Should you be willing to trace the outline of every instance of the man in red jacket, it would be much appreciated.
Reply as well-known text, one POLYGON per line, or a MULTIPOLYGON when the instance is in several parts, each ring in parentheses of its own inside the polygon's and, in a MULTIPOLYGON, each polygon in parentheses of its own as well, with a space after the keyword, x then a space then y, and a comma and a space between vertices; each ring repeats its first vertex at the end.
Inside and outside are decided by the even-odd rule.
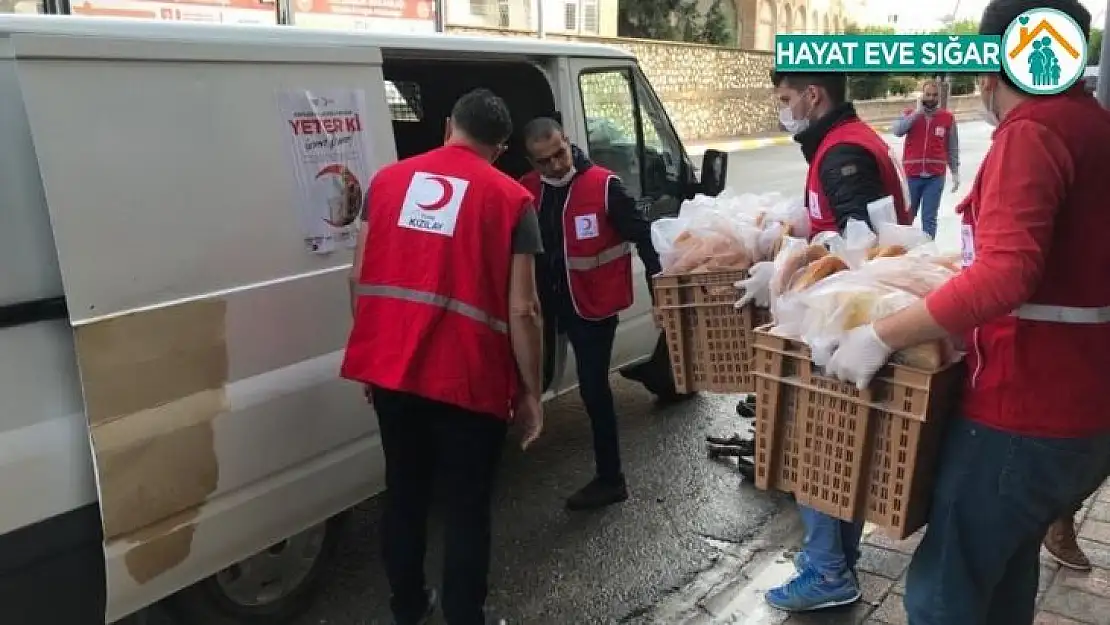
MULTIPOLYGON (((1105 203, 1110 196, 1110 115, 1078 85, 1059 95, 1033 97, 1019 90, 1006 74, 990 74, 978 79, 985 118, 998 127, 968 199, 961 206, 964 271, 919 303, 847 333, 825 370, 863 389, 894 351, 951 335, 965 337, 969 373, 959 416, 951 423, 942 449, 928 527, 910 566, 905 604, 911 625, 1030 625, 1033 621, 1038 582, 1040 542, 1050 524, 1073 509, 1101 484, 1110 469, 1110 408, 1105 401, 1106 373, 1110 368, 1110 251, 1105 241, 1110 222, 1105 203)), ((999 36, 1025 11, 1036 8, 1060 9, 1088 33, 1091 16, 1076 0, 994 0, 984 11, 979 33, 999 36)))
POLYGON ((939 90, 936 80, 923 81, 921 98, 916 108, 906 110, 901 118, 893 124, 891 131, 895 136, 905 137, 902 162, 906 173, 911 202, 910 211, 915 218, 920 208, 923 230, 935 240, 938 213, 945 181, 946 168, 952 172, 952 192, 956 191, 960 186, 959 167, 959 143, 955 116, 949 111, 939 108, 939 90))
POLYGON ((534 255, 543 250, 533 197, 519 184, 493 167, 511 133, 511 117, 502 99, 482 88, 462 96, 452 109, 445 146, 382 168, 371 180, 351 276, 354 323, 340 375, 367 385, 378 417, 386 471, 383 548, 395 625, 425 624, 434 606, 433 596, 425 591, 426 523, 437 469, 445 482, 446 520, 443 611, 449 625, 484 625, 491 536, 490 506, 494 480, 510 419, 525 426, 525 447, 539 435, 542 426, 539 306, 535 285, 534 255))

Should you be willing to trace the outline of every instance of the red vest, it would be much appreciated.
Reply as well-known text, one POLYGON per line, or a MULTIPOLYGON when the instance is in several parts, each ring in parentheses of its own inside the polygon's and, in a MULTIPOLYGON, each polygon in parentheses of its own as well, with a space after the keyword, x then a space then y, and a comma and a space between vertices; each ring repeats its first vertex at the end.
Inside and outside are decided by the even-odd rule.
POLYGON ((858 119, 849 119, 834 126, 822 140, 812 161, 807 175, 806 188, 806 203, 810 218, 811 236, 825 231, 838 232, 835 214, 820 181, 820 164, 827 152, 834 146, 847 143, 861 146, 868 150, 876 159, 885 190, 893 197, 898 223, 904 225, 912 225, 912 219, 907 210, 908 201, 906 189, 898 168, 891 156, 889 146, 870 126, 858 119))
MULTIPOLYGON (((601 167, 593 165, 573 178, 563 210, 563 232, 564 254, 570 298, 577 314, 584 319, 599 320, 608 318, 631 306, 633 302, 633 291, 631 247, 610 224, 608 218, 608 182, 616 175, 601 167)), ((543 186, 538 173, 532 172, 521 178, 521 183, 542 203, 543 186)))
MULTIPOLYGON (((914 122, 904 139, 903 164, 907 176, 917 177, 924 176, 936 177, 944 175, 948 164, 948 137, 955 124, 955 118, 949 110, 937 109, 931 116, 923 114, 914 122)), ((907 109, 907 114, 912 111, 907 109)))
MULTIPOLYGON (((1031 98, 1010 113, 995 132, 1001 134, 1014 119, 1034 120, 1058 135, 1071 154, 1075 170, 1073 182, 1053 224, 1053 233, 1041 282, 1029 301, 1014 312, 973 330, 967 340, 969 379, 963 402, 963 413, 969 418, 1006 431, 1033 436, 1056 437, 1080 437, 1110 431, 1110 404, 1106 401, 1107 377, 1110 367, 1110 253, 1104 237, 1110 230, 1110 211, 1105 210, 1110 191, 1110 176, 1106 176, 1106 164, 1110 159, 1110 113, 1102 109, 1092 97, 1081 94, 1031 98)), ((968 198, 960 206, 964 265, 972 264, 979 250, 975 237, 984 168, 980 168, 968 198)), ((1002 180, 1001 185, 1021 182, 1002 180)))
POLYGON ((509 289, 513 230, 533 199, 525 189, 467 148, 449 145, 396 163, 377 172, 368 191, 368 237, 359 283, 356 313, 341 372, 344 378, 409 393, 507 420, 519 380, 509 338, 509 289))

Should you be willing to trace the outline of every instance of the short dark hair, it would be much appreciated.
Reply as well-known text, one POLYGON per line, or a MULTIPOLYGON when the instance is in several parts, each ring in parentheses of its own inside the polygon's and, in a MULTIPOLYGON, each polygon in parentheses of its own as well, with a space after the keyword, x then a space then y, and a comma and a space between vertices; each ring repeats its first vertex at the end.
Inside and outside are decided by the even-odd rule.
POLYGON ((563 133, 563 128, 559 122, 552 118, 548 117, 539 117, 532 120, 526 124, 522 132, 525 144, 546 139, 554 135, 563 133))
POLYGON ((808 73, 772 71, 771 76, 772 84, 777 88, 784 84, 790 88, 800 91, 811 85, 825 90, 834 106, 845 102, 847 95, 847 75, 839 72, 819 73, 808 73))
POLYGON ((488 146, 497 146, 505 143, 512 133, 513 127, 510 112, 504 100, 488 89, 480 88, 468 92, 457 100, 452 109, 451 116, 453 123, 469 137, 475 141, 488 146))
MULTIPOLYGON (((1071 17, 1082 31, 1085 41, 1090 40, 1091 15, 1078 0, 993 0, 985 7, 979 26, 979 33, 983 35, 996 35, 1003 36, 1010 25, 1023 13, 1032 9, 1055 9, 1071 17)), ((1004 71, 999 74, 1003 83, 1016 88, 1016 84, 1004 71)))

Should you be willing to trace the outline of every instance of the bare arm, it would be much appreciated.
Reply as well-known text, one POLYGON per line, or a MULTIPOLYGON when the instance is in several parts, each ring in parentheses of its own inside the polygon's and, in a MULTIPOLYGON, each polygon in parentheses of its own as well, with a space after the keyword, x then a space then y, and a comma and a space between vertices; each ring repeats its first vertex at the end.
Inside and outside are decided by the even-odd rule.
POLYGON ((510 304, 510 317, 509 324, 511 345, 520 374, 525 393, 538 399, 542 393, 542 320, 535 278, 535 258, 533 254, 514 254, 511 263, 509 298, 510 304))

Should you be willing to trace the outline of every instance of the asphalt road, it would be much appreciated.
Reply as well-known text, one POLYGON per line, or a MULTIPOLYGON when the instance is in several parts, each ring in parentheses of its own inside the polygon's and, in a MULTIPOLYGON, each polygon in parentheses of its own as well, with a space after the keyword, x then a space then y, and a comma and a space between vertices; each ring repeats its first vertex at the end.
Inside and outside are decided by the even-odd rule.
MULTIPOLYGON (((621 422, 624 461, 632 495, 627 503, 597 513, 573 514, 564 511, 562 499, 592 477, 592 452, 587 419, 576 393, 562 397, 548 408, 547 428, 540 443, 526 454, 511 447, 505 457, 496 508, 490 605, 513 622, 531 625, 576 625, 621 623, 635 620, 668 594, 688 584, 719 557, 722 544, 742 544, 777 514, 787 500, 756 491, 742 480, 732 465, 707 459, 703 446, 705 433, 727 433, 744 427, 734 412, 737 397, 705 395, 683 405, 658 410, 639 386, 614 378, 614 385, 621 422)), ((388 625, 387 589, 380 560, 380 501, 372 500, 356 509, 341 548, 338 565, 318 602, 296 625, 388 625)), ((801 193, 806 166, 796 146, 777 146, 730 155, 729 186, 737 191, 801 193)), ((945 192, 938 240, 946 250, 959 248, 959 220, 952 210, 970 184, 989 141, 990 127, 980 122, 961 125, 964 188, 957 194, 945 192)), ((440 567, 439 523, 433 520, 428 581, 438 584, 440 567)), ((900 150, 900 140, 887 139, 900 150)))
MULTIPOLYGON (((564 511, 563 498, 592 477, 592 453, 587 419, 576 393, 559 399, 548 410, 548 424, 540 444, 526 454, 512 447, 505 458, 496 509, 490 606, 516 624, 580 625, 623 622, 637 617, 667 593, 683 586, 712 564, 719 551, 708 539, 740 544, 777 513, 784 499, 759 493, 743 482, 732 464, 709 460, 704 451, 704 434, 739 429, 734 396, 704 396, 678 406, 656 410, 648 393, 633 383, 614 379, 617 403, 622 422, 623 459, 631 491, 630 501, 600 512, 575 514, 564 511)), ((388 625, 387 590, 379 557, 379 507, 376 499, 359 508, 344 542, 338 568, 319 603, 296 625, 388 625)), ((439 523, 433 522, 431 535, 435 541, 428 560, 429 582, 440 581, 439 523)))

